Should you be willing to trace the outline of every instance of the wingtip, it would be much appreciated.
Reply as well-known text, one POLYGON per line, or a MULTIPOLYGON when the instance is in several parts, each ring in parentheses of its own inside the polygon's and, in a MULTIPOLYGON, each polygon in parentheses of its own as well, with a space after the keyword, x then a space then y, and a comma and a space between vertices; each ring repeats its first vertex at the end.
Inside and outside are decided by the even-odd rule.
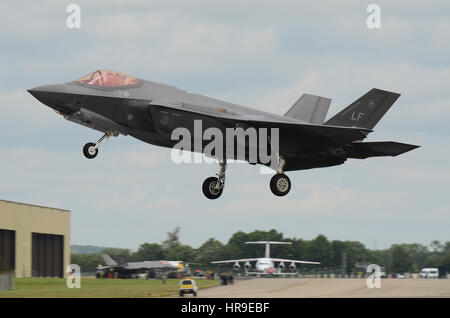
POLYGON ((401 96, 401 93, 391 91, 377 88, 372 88, 372 90, 375 90, 383 92, 388 93, 399 96, 401 96))

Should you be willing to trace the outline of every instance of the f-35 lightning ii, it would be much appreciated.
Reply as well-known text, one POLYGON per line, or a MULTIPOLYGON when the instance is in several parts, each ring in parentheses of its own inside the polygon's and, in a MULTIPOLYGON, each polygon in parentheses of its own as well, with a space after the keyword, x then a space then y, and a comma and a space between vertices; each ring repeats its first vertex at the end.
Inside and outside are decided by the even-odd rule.
POLYGON ((175 87, 140 79, 120 72, 105 70, 98 70, 69 83, 42 86, 27 90, 38 100, 51 108, 68 120, 102 132, 103 136, 96 141, 87 143, 82 151, 89 160, 96 157, 102 140, 111 136, 128 135, 153 145, 174 148, 180 143, 180 138, 174 138, 174 132, 181 128, 191 134, 188 146, 181 149, 205 154, 218 160, 220 167, 217 177, 208 177, 203 184, 203 194, 210 199, 218 199, 224 190, 227 159, 245 160, 252 164, 263 164, 277 171, 270 181, 270 189, 276 196, 284 196, 291 190, 291 182, 284 172, 339 165, 349 158, 361 159, 380 156, 398 156, 419 146, 389 141, 373 142, 362 142, 401 94, 373 88, 336 115, 325 121, 331 99, 305 93, 283 116, 257 110, 185 91, 175 87), (225 147, 216 146, 221 139, 225 147), (226 137, 218 138, 217 133, 221 133, 226 137), (242 145, 243 152, 235 151, 242 145), (217 142, 211 147, 210 142, 217 142), (251 156, 256 151, 257 156, 251 156))

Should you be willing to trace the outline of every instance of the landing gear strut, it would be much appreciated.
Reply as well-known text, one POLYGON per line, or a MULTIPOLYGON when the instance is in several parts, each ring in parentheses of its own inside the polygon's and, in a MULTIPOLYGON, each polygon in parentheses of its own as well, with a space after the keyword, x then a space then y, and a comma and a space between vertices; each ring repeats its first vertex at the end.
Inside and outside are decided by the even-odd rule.
POLYGON ((95 158, 97 156, 99 147, 101 142, 106 138, 108 139, 110 136, 110 134, 109 133, 105 133, 96 143, 92 143, 92 142, 85 144, 83 148, 83 153, 86 158, 91 159, 95 158))
POLYGON ((217 177, 210 177, 206 179, 203 183, 202 189, 205 196, 209 199, 216 199, 220 197, 223 191, 223 190, 225 183, 226 160, 219 162, 220 167, 219 174, 218 172, 217 177))
POLYGON ((276 174, 271 178, 270 183, 270 188, 273 194, 277 196, 284 196, 289 193, 289 192, 291 188, 291 182, 287 175, 284 174, 284 170, 285 162, 284 158, 280 156, 279 159, 279 166, 277 170, 277 174, 276 174))

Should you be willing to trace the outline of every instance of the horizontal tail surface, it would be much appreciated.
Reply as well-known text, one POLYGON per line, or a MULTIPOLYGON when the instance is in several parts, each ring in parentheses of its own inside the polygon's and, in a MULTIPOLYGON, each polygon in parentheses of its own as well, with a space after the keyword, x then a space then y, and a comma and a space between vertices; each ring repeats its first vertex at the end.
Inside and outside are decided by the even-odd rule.
POLYGON ((364 159, 369 157, 388 156, 396 156, 415 149, 419 147, 419 146, 389 141, 385 141, 383 142, 356 142, 349 145, 347 149, 349 158, 364 159))

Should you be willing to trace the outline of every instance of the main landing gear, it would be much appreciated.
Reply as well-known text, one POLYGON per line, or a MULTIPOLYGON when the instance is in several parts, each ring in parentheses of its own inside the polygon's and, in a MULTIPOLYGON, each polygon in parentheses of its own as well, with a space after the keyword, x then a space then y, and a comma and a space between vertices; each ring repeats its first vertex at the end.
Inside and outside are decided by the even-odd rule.
POLYGON ((284 196, 289 193, 289 192, 291 188, 291 182, 287 175, 284 174, 284 167, 286 162, 285 162, 284 158, 280 156, 279 159, 279 166, 277 170, 277 174, 276 174, 271 178, 270 183, 270 188, 273 194, 277 196, 284 196))
MULTIPOLYGON (((222 193, 225 184, 225 180, 226 160, 219 163, 220 167, 219 174, 218 172, 217 177, 210 177, 206 179, 203 183, 202 189, 205 196, 209 199, 216 199, 220 197, 222 193)), ((285 160, 280 155, 279 159, 277 173, 271 178, 270 183, 270 188, 273 194, 277 196, 284 196, 288 194, 291 188, 291 182, 287 175, 284 174, 285 160)))
POLYGON ((223 190, 225 183, 226 160, 223 161, 219 163, 220 169, 218 174, 216 175, 219 177, 210 177, 206 179, 203 183, 202 189, 205 196, 209 199, 216 199, 220 197, 223 191, 223 190))
POLYGON ((270 188, 273 194, 277 196, 284 196, 289 193, 289 192, 291 188, 291 182, 289 178, 284 174, 280 173, 277 173, 271 178, 270 183, 270 188))
POLYGON ((97 156, 99 147, 101 142, 106 138, 107 139, 111 136, 109 133, 105 133, 96 143, 92 143, 92 142, 85 144, 83 148, 83 153, 86 158, 91 159, 95 158, 97 156))

